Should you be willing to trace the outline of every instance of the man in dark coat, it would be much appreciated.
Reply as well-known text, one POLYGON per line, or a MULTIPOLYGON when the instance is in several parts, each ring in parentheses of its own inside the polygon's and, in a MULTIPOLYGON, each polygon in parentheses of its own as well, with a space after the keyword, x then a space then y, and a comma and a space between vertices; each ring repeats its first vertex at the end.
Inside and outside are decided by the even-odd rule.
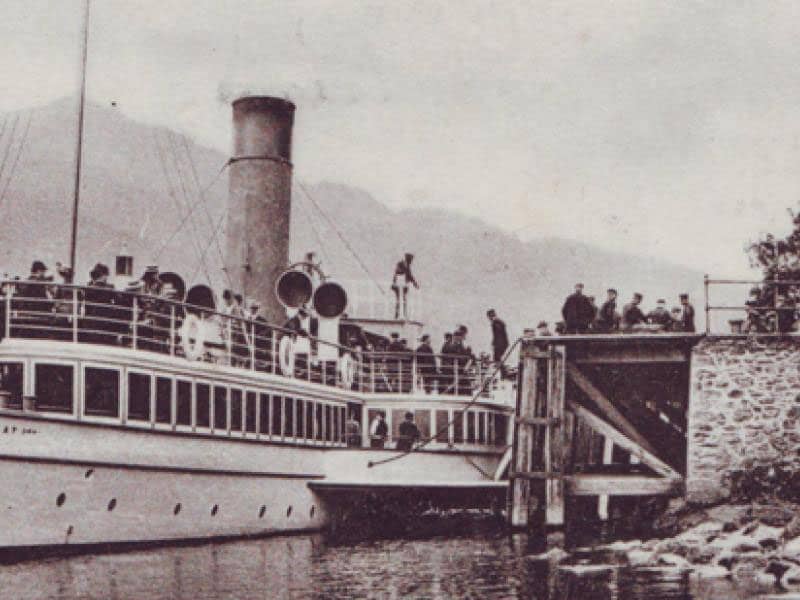
POLYGON ((594 317, 595 310, 588 298, 583 295, 583 284, 579 283, 575 285, 575 292, 568 296, 562 308, 562 315, 565 321, 567 334, 581 334, 587 332, 594 317))
POLYGON ((682 329, 686 332, 695 332, 695 322, 694 324, 695 311, 694 307, 689 302, 689 297, 687 293, 683 293, 678 296, 682 307, 682 329))
POLYGON ((626 330, 630 330, 635 326, 646 322, 646 317, 639 307, 643 297, 640 293, 634 293, 633 297, 630 303, 626 304, 623 309, 622 319, 623 321, 623 328, 626 330))
POLYGON ((409 452, 413 447, 414 443, 418 441, 421 435, 419 430, 413 420, 414 416, 412 412, 406 412, 404 421, 399 426, 398 430, 399 434, 396 449, 400 451, 409 452))
POLYGON ((600 308, 596 323, 596 328, 599 332, 608 333, 618 329, 618 319, 616 311, 616 305, 617 291, 612 288, 607 290, 607 299, 600 308))
POLYGON ((669 312, 666 308, 666 303, 664 299, 659 299, 657 302, 657 307, 647 314, 647 320, 649 323, 662 326, 664 331, 666 330, 671 326, 672 318, 669 312))
POLYGON ((408 300, 407 300, 409 285, 413 285, 417 290, 420 287, 411 270, 411 266, 414 256, 410 253, 406 253, 403 259, 396 264, 391 287, 396 297, 395 314, 395 319, 400 319, 401 305, 404 320, 408 318, 408 300))
POLYGON ((489 309, 486 314, 491 323, 492 335, 493 361, 497 362, 501 361, 505 352, 509 346, 509 342, 505 322, 498 318, 494 309, 489 309))
POLYGON ((434 383, 437 377, 436 361, 433 350, 430 344, 430 336, 426 334, 422 336, 420 345, 416 348, 416 361, 418 373, 426 393, 430 394, 432 392, 434 383))
POLYGON ((448 332, 444 334, 444 342, 440 351, 440 376, 438 389, 439 393, 454 393, 453 385, 454 381, 455 365, 455 349, 453 343, 453 334, 448 332))

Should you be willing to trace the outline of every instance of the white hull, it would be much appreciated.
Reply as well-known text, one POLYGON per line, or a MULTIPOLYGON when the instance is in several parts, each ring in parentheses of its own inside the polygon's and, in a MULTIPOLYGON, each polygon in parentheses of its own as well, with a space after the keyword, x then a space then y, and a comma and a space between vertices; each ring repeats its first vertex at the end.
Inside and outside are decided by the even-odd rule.
MULTIPOLYGON (((487 479, 461 453, 420 452, 381 467, 368 468, 369 462, 392 455, 390 451, 289 446, 238 439, 209 438, 70 422, 12 411, 0 411, 0 480, 6 483, 0 489, 0 547, 5 551, 31 547, 189 540, 313 530, 326 526, 330 516, 324 501, 307 487, 310 481, 341 480, 369 483, 392 482, 429 484, 433 476, 441 482, 478 482, 487 479)), ((470 455, 470 461, 490 472, 498 462, 497 455, 470 455)))

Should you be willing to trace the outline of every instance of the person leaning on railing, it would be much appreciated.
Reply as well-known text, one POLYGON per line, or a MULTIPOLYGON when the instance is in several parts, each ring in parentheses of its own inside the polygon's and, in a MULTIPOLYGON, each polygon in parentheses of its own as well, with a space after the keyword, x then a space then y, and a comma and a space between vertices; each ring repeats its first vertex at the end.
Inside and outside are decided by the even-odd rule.
POLYGON ((421 380, 421 385, 427 394, 432 393, 435 381, 437 380, 438 374, 436 364, 436 358, 430 343, 430 335, 424 334, 421 338, 421 343, 417 348, 415 353, 418 373, 421 380))

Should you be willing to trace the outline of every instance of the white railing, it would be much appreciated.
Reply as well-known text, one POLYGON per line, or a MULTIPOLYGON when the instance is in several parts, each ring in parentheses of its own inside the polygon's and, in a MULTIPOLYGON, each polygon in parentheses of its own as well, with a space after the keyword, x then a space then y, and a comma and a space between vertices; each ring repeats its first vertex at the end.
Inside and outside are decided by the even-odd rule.
POLYGON ((413 395, 426 394, 472 396, 479 390, 486 399, 501 386, 495 365, 464 354, 448 355, 418 354, 412 351, 394 353, 373 351, 338 345, 260 321, 237 317, 156 296, 118 291, 112 288, 75 286, 33 281, 7 281, 0 283, 0 337, 54 340, 121 347, 156 352, 186 359, 279 375, 313 383, 369 393, 413 395))

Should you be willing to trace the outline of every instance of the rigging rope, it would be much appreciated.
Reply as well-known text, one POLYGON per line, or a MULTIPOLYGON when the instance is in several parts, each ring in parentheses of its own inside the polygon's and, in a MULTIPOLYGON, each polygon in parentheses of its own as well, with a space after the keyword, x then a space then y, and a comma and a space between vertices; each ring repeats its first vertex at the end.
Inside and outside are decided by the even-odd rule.
MULTIPOLYGON (((217 233, 221 230, 224 223, 225 212, 220 217, 214 229, 214 232, 217 233)), ((198 266, 187 281, 188 282, 192 282, 197 275, 199 270, 199 266, 198 266)), ((210 241, 203 250, 202 257, 204 257, 211 245, 210 241)))
POLYGON ((230 288, 234 287, 228 271, 224 269, 225 263, 225 257, 223 253, 215 225, 207 204, 205 196, 205 192, 201 187, 195 164, 191 154, 186 136, 181 136, 182 141, 186 156, 189 162, 194 180, 199 196, 199 200, 202 205, 210 228, 212 232, 212 239, 215 244, 221 264, 230 288))
POLYGON ((13 144, 17 126, 19 119, 18 113, 14 118, 12 125, 11 131, 7 140, 2 160, 0 163, 0 181, 2 180, 5 169, 10 152, 13 144))
POLYGON ((12 164, 4 187, 0 195, 0 207, 3 206, 10 184, 13 179, 16 168, 25 146, 32 119, 32 111, 29 111, 26 125, 19 143, 17 147, 16 155, 12 164))
POLYGON ((501 367, 508 359, 513 351, 521 343, 521 338, 518 338, 513 345, 509 347, 490 375, 483 380, 480 387, 474 394, 471 400, 460 410, 454 413, 454 417, 445 425, 438 429, 434 434, 410 449, 401 453, 382 460, 368 462, 368 468, 372 468, 398 460, 402 459, 412 453, 422 449, 439 436, 449 430, 450 426, 454 424, 457 420, 456 415, 462 418, 466 411, 477 403, 482 394, 486 391, 487 384, 493 380, 500 371, 501 367))
POLYGON ((319 247, 324 259, 327 263, 331 263, 330 257, 327 252, 321 235, 316 225, 313 211, 308 207, 302 204, 298 203, 298 206, 302 206, 308 216, 308 223, 310 224, 313 233, 319 245, 319 247))
POLYGON ((311 195, 300 181, 296 181, 299 187, 315 207, 320 214, 324 217, 339 238, 361 267, 376 286, 383 296, 387 296, 386 292, 378 282, 346 239, 336 226, 332 220, 311 195))

